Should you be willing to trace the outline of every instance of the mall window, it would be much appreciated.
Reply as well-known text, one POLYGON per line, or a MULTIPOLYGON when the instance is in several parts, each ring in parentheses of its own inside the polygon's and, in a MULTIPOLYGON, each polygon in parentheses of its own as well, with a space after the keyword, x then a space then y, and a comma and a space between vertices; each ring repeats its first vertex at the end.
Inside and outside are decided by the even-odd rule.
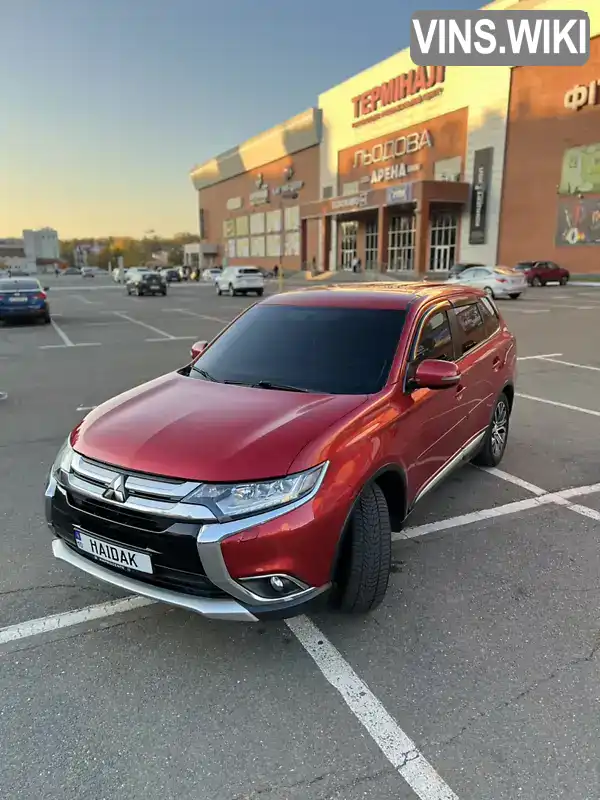
POLYGON ((413 213, 404 215, 392 217, 390 221, 388 239, 389 244, 388 249, 388 256, 389 260, 388 271, 411 271, 415 269, 415 262, 416 217, 413 213))
POLYGON ((369 270, 373 270, 377 269, 378 248, 378 219, 367 220, 365 232, 365 269, 369 270))
POLYGON ((348 221, 340 223, 341 247, 341 260, 343 269, 352 270, 352 263, 357 254, 357 245, 358 221, 348 221))
POLYGON ((458 232, 458 214, 452 210, 439 211, 433 210, 430 217, 430 233, 429 266, 430 271, 449 271, 455 261, 458 232))

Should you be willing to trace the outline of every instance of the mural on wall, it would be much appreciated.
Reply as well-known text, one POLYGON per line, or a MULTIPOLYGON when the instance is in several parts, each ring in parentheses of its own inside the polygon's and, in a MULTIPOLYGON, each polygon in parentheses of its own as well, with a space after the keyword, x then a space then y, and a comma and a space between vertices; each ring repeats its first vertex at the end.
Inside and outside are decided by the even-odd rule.
POLYGON ((567 198, 559 200, 555 244, 559 247, 586 245, 600 245, 600 197, 588 198, 567 198))
POLYGON ((559 190, 559 194, 568 195, 583 193, 600 193, 600 142, 568 149, 564 152, 563 157, 559 190))

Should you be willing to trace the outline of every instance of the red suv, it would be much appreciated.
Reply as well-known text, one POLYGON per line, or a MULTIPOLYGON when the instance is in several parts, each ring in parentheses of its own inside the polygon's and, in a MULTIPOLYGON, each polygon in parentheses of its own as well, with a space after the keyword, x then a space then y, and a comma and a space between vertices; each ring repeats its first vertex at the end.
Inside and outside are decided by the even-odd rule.
POLYGON ((566 285, 570 277, 570 272, 566 269, 553 262, 545 261, 529 261, 516 264, 515 269, 525 273, 526 278, 529 284, 533 286, 544 286, 550 282, 557 282, 561 285, 566 285))
POLYGON ((54 556, 122 589, 189 609, 211 618, 251 621, 295 615, 326 595, 345 612, 366 612, 379 604, 386 593, 391 563, 391 531, 399 531, 412 508, 453 469, 468 460, 480 465, 497 466, 505 450, 514 395, 516 343, 493 303, 481 291, 458 285, 379 283, 319 288, 275 295, 250 307, 212 341, 195 346, 192 364, 124 393, 96 408, 72 432, 51 469, 45 493, 47 519, 54 535, 54 556))

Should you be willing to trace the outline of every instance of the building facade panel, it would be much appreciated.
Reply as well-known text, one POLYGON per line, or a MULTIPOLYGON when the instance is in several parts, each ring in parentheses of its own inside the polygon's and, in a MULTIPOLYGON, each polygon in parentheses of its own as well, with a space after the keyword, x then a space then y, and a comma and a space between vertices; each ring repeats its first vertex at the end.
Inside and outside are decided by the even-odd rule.
POLYGON ((283 264, 285 270, 297 270, 317 256, 317 238, 316 225, 307 226, 302 237, 300 217, 300 204, 316 199, 319 191, 319 167, 318 146, 313 146, 301 151, 289 154, 202 189, 197 193, 201 212, 201 242, 212 245, 213 255, 203 257, 203 265, 227 263, 231 265, 250 263, 269 269, 283 264))
MULTIPOLYGON (((600 244, 600 36, 596 35, 591 42, 591 58, 585 66, 556 68, 524 67, 513 69, 510 103, 499 257, 503 263, 513 264, 521 260, 550 260, 560 263, 575 273, 599 272, 600 244)), ((596 34, 600 31, 599 12, 592 15, 596 34)))
MULTIPOLYGON (((390 139, 405 131, 413 131, 425 128, 436 129, 445 122, 455 129, 451 137, 454 145, 462 138, 462 148, 445 144, 439 135, 430 153, 434 163, 445 154, 450 162, 446 174, 438 174, 438 179, 471 182, 476 151, 493 147, 491 175, 487 176, 486 234, 470 245, 470 203, 461 208, 455 251, 456 257, 469 250, 470 259, 493 262, 496 257, 502 181, 502 168, 511 70, 506 67, 491 67, 484 70, 463 67, 418 69, 412 62, 406 49, 319 96, 319 106, 323 115, 323 137, 320 148, 321 197, 345 192, 339 173, 346 165, 340 154, 361 149, 366 143, 390 139), (460 157, 460 172, 456 172, 457 159, 452 164, 451 156, 460 157)), ((331 233, 331 245, 327 260, 334 269, 339 259, 338 226, 334 224, 331 233)), ((427 268, 431 260, 424 249, 419 272, 427 268)))

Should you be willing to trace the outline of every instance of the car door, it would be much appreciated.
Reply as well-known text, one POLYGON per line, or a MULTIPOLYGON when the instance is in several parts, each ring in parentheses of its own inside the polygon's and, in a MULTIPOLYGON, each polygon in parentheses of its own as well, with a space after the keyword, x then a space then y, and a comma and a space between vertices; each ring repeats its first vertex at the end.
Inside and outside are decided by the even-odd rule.
POLYGON ((556 263, 552 262, 547 262, 547 280, 554 282, 560 282, 562 275, 562 271, 560 267, 556 263))
POLYGON ((494 402, 499 392, 498 386, 499 376, 507 360, 506 345, 503 337, 499 335, 500 329, 499 319, 493 303, 489 298, 468 297, 453 303, 453 309, 448 313, 458 348, 457 364, 461 373, 461 384, 463 388, 462 400, 464 409, 464 427, 462 433, 462 447, 466 445, 487 428, 491 415, 494 402))
POLYGON ((410 347, 409 360, 403 387, 406 404, 403 409, 402 422, 398 427, 397 451, 402 454, 402 459, 406 467, 411 505, 436 482, 436 478, 452 459, 464 437, 462 431, 465 413, 460 387, 437 390, 414 388, 411 379, 418 364, 425 359, 455 360, 457 355, 452 328, 448 315, 450 304, 446 302, 426 311, 418 322, 410 347))

